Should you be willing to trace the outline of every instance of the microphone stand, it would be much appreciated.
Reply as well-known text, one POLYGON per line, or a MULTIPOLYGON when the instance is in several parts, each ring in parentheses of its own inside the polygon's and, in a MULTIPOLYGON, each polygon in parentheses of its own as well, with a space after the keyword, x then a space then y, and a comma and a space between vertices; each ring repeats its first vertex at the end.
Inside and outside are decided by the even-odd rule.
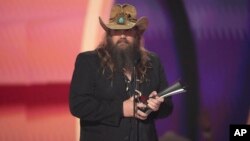
POLYGON ((136 61, 133 68, 133 79, 134 77, 133 85, 134 91, 133 89, 134 95, 133 93, 134 102, 133 100, 134 110, 134 117, 135 121, 134 119, 135 123, 134 125, 135 129, 135 134, 134 132, 135 138, 134 137, 135 141, 139 141, 139 121, 136 117, 135 119, 136 107, 137 100, 135 99, 139 97, 136 97, 136 93, 137 95, 136 90, 140 89, 139 88, 139 86, 137 82, 137 77, 136 66, 138 62, 138 60, 136 60, 136 61))
POLYGON ((135 106, 136 108, 136 102, 138 101, 135 99, 139 97, 136 97, 136 91, 134 90, 138 90, 137 80, 137 76, 136 67, 137 65, 140 61, 140 55, 138 52, 134 54, 134 64, 133 68, 132 77, 134 79, 133 84, 133 91, 132 89, 134 101, 133 100, 134 111, 133 109, 134 122, 135 122, 132 126, 132 132, 134 129, 133 138, 132 136, 132 141, 139 141, 139 120, 135 117, 136 111, 135 106))
MULTIPOLYGON (((136 108, 136 94, 135 90, 137 90, 138 89, 137 82, 136 67, 136 63, 133 68, 133 77, 134 79, 133 84, 134 88, 134 92, 133 96, 134 100, 133 103, 134 109, 133 113, 134 111, 134 117, 135 117, 136 111, 135 106, 136 108)), ((139 141, 139 136, 138 132, 139 134, 138 128, 139 122, 138 124, 138 119, 135 118, 135 124, 134 123, 135 127, 135 135, 134 133, 135 137, 135 141, 139 141)))

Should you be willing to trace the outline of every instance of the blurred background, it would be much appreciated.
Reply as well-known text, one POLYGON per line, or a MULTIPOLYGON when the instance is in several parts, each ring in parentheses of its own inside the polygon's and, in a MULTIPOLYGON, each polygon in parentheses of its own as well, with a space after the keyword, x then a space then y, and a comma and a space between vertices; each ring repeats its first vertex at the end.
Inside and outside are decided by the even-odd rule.
POLYGON ((188 141, 216 141, 229 140, 229 124, 250 124, 249 106, 250 96, 250 70, 249 5, 248 0, 132 0, 24 0, 0 0, 0 7, 0 137, 0 141, 77 141, 79 137, 78 120, 70 114, 68 106, 69 87, 76 57, 78 53, 94 49, 102 39, 104 32, 99 23, 98 19, 99 15, 107 22, 112 3, 130 3, 137 7, 138 17, 147 16, 149 20, 149 26, 144 35, 145 46, 148 50, 156 52, 164 65, 168 83, 172 84, 181 78, 189 85, 189 90, 186 94, 173 96, 175 108, 171 116, 157 121, 157 131, 161 141, 175 141, 179 140, 188 141))

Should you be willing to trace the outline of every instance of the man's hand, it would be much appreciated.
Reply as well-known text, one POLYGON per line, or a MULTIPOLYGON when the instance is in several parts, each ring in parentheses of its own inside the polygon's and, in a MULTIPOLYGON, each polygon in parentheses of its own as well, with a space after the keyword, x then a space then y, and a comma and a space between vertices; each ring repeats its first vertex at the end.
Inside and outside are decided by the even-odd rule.
POLYGON ((154 111, 158 111, 159 108, 162 102, 164 102, 164 98, 158 96, 156 91, 154 91, 148 96, 150 97, 147 101, 148 104, 147 104, 149 108, 153 110, 154 111))
POLYGON ((145 113, 141 110, 139 109, 145 109, 146 107, 151 109, 153 111, 158 111, 160 106, 163 101, 164 103, 164 98, 158 96, 156 92, 157 91, 153 91, 149 96, 150 97, 147 101, 147 105, 141 102, 135 104, 135 108, 134 105, 134 98, 133 96, 123 102, 123 113, 124 117, 135 117, 139 119, 143 120, 147 119, 149 113, 145 113))
POLYGON ((135 117, 139 119, 143 120, 147 119, 148 114, 145 113, 138 109, 142 109, 146 108, 146 105, 142 103, 136 103, 134 108, 134 98, 133 96, 123 102, 123 113, 124 117, 135 117))
POLYGON ((134 97, 133 96, 123 102, 123 116, 126 117, 133 117, 134 115, 134 97))
POLYGON ((136 110, 135 117, 142 120, 146 120, 148 116, 149 115, 145 113, 140 110, 141 109, 147 108, 146 107, 146 105, 140 102, 141 103, 137 103, 136 106, 137 106, 136 110))

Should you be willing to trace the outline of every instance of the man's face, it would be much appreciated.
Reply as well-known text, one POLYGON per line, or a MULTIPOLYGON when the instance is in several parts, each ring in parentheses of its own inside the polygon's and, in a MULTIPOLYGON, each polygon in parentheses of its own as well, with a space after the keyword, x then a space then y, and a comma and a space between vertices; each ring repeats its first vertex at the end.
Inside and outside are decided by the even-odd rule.
POLYGON ((126 30, 111 30, 111 37, 112 41, 115 46, 120 48, 121 49, 125 49, 134 42, 136 33, 135 29, 128 29, 126 30))

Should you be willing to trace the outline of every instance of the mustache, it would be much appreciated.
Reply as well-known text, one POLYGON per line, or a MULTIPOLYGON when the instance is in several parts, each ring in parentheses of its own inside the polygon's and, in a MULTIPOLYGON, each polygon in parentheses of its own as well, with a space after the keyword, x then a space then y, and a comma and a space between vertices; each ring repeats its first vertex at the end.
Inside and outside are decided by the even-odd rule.
POLYGON ((120 39, 117 41, 117 45, 118 44, 122 42, 126 42, 125 43, 129 44, 128 40, 126 39, 120 39))

